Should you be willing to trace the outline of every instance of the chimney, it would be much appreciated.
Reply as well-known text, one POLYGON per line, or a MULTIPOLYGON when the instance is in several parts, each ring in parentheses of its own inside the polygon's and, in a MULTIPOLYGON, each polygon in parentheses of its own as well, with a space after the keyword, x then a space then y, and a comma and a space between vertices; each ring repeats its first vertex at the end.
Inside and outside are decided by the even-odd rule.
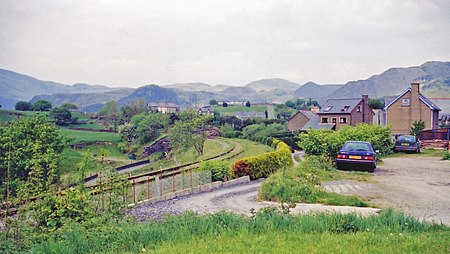
POLYGON ((312 106, 310 110, 312 112, 316 114, 320 111, 320 108, 317 106, 312 106))
POLYGON ((414 98, 418 98, 420 92, 419 83, 415 82, 413 83, 411 83, 412 93, 411 95, 413 95, 410 97, 414 98))

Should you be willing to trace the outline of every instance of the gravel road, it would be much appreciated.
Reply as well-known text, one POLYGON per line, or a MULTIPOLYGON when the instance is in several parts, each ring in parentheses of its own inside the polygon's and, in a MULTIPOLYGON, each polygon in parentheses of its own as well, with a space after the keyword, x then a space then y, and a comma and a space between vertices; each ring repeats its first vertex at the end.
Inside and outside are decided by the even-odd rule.
POLYGON ((450 161, 443 161, 436 157, 420 157, 413 155, 405 155, 405 156, 394 158, 385 158, 375 171, 373 179, 373 183, 362 183, 351 181, 336 181, 324 183, 325 189, 329 191, 345 194, 357 195, 369 200, 369 202, 381 207, 391 207, 409 214, 421 220, 432 221, 445 224, 450 226, 450 161))
MULTIPOLYGON (((208 192, 151 204, 142 204, 128 211, 128 214, 134 215, 139 221, 144 221, 153 219, 158 220, 162 219, 167 215, 181 214, 188 211, 192 211, 201 214, 212 213, 220 211, 227 211, 250 216, 252 210, 259 210, 260 208, 267 207, 279 206, 279 203, 273 202, 261 202, 257 201, 257 194, 263 180, 258 180, 236 186, 227 187, 208 192)), ((342 213, 349 213, 353 212, 365 215, 371 215, 379 212, 379 209, 339 206, 326 206, 319 204, 298 204, 295 208, 291 209, 291 213, 302 213, 320 211, 326 211, 342 213)))

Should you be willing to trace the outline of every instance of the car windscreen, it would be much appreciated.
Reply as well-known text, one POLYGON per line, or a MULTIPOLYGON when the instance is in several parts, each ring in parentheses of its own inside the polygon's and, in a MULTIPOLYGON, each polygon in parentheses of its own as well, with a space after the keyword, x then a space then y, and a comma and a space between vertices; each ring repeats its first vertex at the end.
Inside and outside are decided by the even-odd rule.
POLYGON ((349 143, 345 143, 345 144, 342 149, 342 150, 349 151, 362 151, 371 152, 372 150, 371 146, 370 145, 366 143, 352 142, 347 142, 349 143))
POLYGON ((397 140, 397 141, 412 142, 416 142, 416 138, 413 136, 400 136, 397 140))

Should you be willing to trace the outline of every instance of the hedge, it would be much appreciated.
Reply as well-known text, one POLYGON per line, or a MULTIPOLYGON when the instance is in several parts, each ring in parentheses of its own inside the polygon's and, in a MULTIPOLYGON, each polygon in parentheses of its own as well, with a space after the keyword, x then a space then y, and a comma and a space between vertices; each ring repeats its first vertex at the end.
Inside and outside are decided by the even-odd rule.
POLYGON ((267 177, 271 174, 275 172, 279 169, 284 168, 291 165, 292 161, 290 149, 288 145, 278 140, 273 140, 272 146, 276 146, 276 151, 272 152, 265 153, 260 155, 242 158, 234 162, 232 166, 233 173, 235 177, 239 177, 249 175, 251 180, 267 177))

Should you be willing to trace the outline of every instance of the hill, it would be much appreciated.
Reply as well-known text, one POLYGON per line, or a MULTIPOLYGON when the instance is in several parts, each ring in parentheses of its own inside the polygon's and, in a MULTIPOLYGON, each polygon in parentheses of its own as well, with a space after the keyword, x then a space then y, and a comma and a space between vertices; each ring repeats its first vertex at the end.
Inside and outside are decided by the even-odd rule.
POLYGON ((284 79, 278 78, 275 78, 271 79, 265 79, 254 81, 244 86, 250 88, 251 88, 256 91, 264 91, 264 90, 268 91, 276 89, 280 89, 293 91, 299 88, 301 85, 284 79))
POLYGON ((307 82, 295 91, 295 96, 297 96, 303 98, 319 99, 328 97, 331 94, 343 86, 341 85, 319 85, 313 82, 307 82))
POLYGON ((221 85, 216 85, 214 86, 203 83, 178 83, 170 85, 162 86, 165 88, 176 89, 184 91, 195 91, 214 92, 219 92, 224 90, 230 87, 231 86, 221 85))
POLYGON ((14 108, 16 102, 21 100, 26 101, 31 100, 34 96, 39 95, 64 94, 81 93, 103 93, 118 90, 118 88, 110 88, 106 86, 98 85, 79 84, 69 85, 48 81, 43 81, 30 76, 21 74, 8 70, 0 69, 0 89, 1 93, 0 98, 0 103, 3 108, 9 109, 14 108))
POLYGON ((424 90, 424 94, 427 95, 427 90, 434 93, 440 94, 440 97, 450 98, 450 94, 448 91, 448 79, 450 79, 450 62, 427 62, 420 66, 404 68, 392 68, 378 75, 375 75, 366 80, 352 81, 347 83, 342 87, 331 94, 330 97, 336 98, 351 97, 358 97, 362 94, 367 94, 371 97, 377 98, 382 97, 395 95, 399 94, 409 87, 411 82, 420 82, 424 90))

